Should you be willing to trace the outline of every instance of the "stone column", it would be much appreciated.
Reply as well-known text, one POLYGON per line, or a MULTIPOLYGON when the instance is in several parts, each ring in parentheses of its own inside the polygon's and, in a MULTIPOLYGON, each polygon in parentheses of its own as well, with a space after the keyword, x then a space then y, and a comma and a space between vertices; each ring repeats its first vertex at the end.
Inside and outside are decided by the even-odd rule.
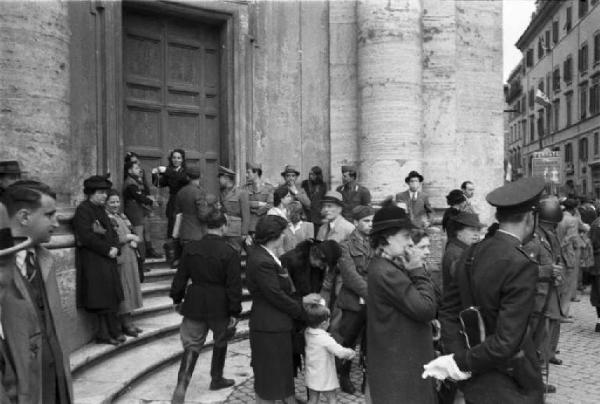
POLYGON ((69 203, 69 183, 71 160, 76 157, 70 154, 69 59, 70 32, 68 25, 68 2, 50 0, 41 2, 0 2, 0 140, 2 144, 0 151, 0 159, 16 159, 31 177, 38 178, 51 186, 58 192, 58 203, 69 203))
POLYGON ((370 188, 374 200, 381 200, 386 196, 405 189, 404 178, 409 170, 422 170, 422 129, 423 125, 422 76, 422 0, 360 0, 357 6, 358 36, 358 69, 360 181, 370 188))

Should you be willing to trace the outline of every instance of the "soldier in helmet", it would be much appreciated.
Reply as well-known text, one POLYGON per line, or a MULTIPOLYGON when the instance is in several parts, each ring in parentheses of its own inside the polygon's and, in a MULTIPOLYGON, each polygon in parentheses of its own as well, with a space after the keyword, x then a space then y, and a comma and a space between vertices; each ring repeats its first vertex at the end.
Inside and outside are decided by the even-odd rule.
MULTIPOLYGON (((540 200, 539 222, 535 230, 534 238, 523 247, 530 255, 535 260, 539 263, 538 269, 539 273, 534 306, 532 325, 534 343, 541 356, 545 368, 550 363, 561 365, 562 361, 555 356, 557 347, 560 329, 561 308, 558 288, 562 283, 563 279, 564 263, 558 238, 556 232, 556 228, 563 215, 558 199, 554 196, 546 196, 540 200)), ((546 392, 551 393, 556 391, 555 386, 546 385, 546 392)))

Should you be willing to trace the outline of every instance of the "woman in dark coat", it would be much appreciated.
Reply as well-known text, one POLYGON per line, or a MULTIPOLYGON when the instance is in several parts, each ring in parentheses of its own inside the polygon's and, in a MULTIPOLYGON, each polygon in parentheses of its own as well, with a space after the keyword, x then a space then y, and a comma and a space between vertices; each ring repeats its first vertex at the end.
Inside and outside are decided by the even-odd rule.
POLYGON ((174 149, 169 156, 169 166, 165 168, 164 166, 159 167, 152 170, 153 178, 153 182, 159 187, 169 187, 169 198, 166 206, 167 228, 167 239, 172 238, 172 234, 175 221, 175 197, 179 190, 188 183, 188 178, 186 172, 185 151, 181 149, 174 149))
POLYGON ((284 231, 287 226, 287 221, 279 216, 267 215, 259 220, 255 229, 255 246, 250 250, 247 262, 247 285, 253 300, 249 326, 250 330, 251 363, 254 373, 254 386, 257 403, 267 403, 282 400, 286 403, 295 403, 294 392, 294 378, 292 338, 294 319, 304 319, 303 303, 319 303, 320 295, 308 295, 301 299, 294 294, 294 286, 288 273, 274 253, 282 244, 284 231))
POLYGON ((311 167, 309 174, 309 179, 303 181, 301 185, 310 200, 310 208, 305 210, 306 219, 314 224, 315 235, 322 223, 322 216, 321 212, 322 204, 322 199, 325 195, 328 189, 326 184, 323 179, 322 169, 318 166, 311 167))
POLYGON ((117 314, 120 303, 124 297, 120 277, 118 270, 117 258, 119 251, 119 241, 118 236, 104 208, 107 197, 107 192, 113 184, 105 177, 96 175, 84 180, 84 193, 88 197, 77 208, 72 222, 76 240, 77 250, 77 291, 78 307, 82 307, 98 316, 99 327, 96 337, 96 342, 116 345, 126 340, 121 332, 117 314))
POLYGON ((435 390, 432 381, 422 379, 423 365, 434 358, 432 334, 430 323, 436 316, 436 298, 433 284, 426 272, 418 250, 414 249, 410 235, 410 231, 414 226, 402 208, 392 205, 382 207, 374 216, 370 240, 376 252, 368 267, 367 329, 368 381, 372 403, 377 404, 403 403, 410 404, 432 404, 436 402, 435 390))

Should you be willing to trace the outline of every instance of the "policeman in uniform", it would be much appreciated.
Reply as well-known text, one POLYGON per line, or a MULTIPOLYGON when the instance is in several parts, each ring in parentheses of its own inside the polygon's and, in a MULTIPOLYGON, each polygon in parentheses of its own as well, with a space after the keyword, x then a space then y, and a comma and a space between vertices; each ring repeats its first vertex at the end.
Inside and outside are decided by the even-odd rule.
MULTIPOLYGON (((533 332, 534 342, 542 357, 544 368, 548 370, 548 363, 562 364, 561 360, 555 357, 555 353, 560 329, 561 309, 558 287, 562 284, 564 269, 564 262, 559 241, 556 232, 557 225, 562 219, 563 214, 558 199, 554 196, 545 196, 540 202, 539 223, 535 231, 533 239, 524 247, 531 257, 539 263, 539 276, 536 291, 534 310, 531 328, 533 332)), ((546 393, 552 393, 556 391, 555 386, 546 385, 546 393)))
POLYGON ((544 187, 544 179, 533 177, 510 183, 496 189, 487 195, 486 201, 497 208, 496 217, 499 223, 499 228, 494 235, 470 247, 457 264, 456 277, 445 290, 439 316, 442 326, 442 340, 447 354, 424 365, 423 377, 448 378, 465 381, 461 387, 467 403, 542 403, 544 390, 538 356, 528 329, 529 320, 533 312, 538 278, 538 265, 521 246, 532 238, 536 223, 538 202, 544 187), (466 333, 471 336, 468 342, 461 332, 460 319, 477 319, 471 306, 478 307, 482 320, 474 328, 482 332, 466 333), (474 333, 483 337, 473 338, 474 333))
POLYGON ((356 183, 357 171, 354 166, 346 165, 341 166, 343 185, 336 187, 337 192, 342 194, 344 204, 344 208, 342 214, 346 220, 352 222, 353 219, 352 212, 355 206, 368 206, 371 202, 371 196, 370 191, 365 187, 356 183))
POLYGON ((250 220, 250 209, 248 195, 248 191, 235 186, 235 179, 236 173, 228 168, 219 165, 219 180, 221 191, 221 204, 227 217, 228 223, 227 229, 224 235, 232 247, 239 253, 241 253, 244 243, 250 243, 250 239, 248 235, 250 220))
POLYGON ((270 184, 262 181, 262 168, 261 164, 248 162, 246 165, 246 174, 247 182, 245 189, 248 193, 249 204, 250 208, 250 214, 249 233, 253 234, 257 223, 260 218, 266 215, 269 209, 273 207, 273 186, 270 184))

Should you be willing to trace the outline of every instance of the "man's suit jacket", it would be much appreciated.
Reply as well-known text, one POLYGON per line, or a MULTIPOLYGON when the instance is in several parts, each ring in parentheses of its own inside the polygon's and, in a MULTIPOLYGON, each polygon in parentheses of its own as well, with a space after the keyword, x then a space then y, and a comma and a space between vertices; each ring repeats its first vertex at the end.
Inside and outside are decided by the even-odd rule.
POLYGON ((433 212, 427 195, 421 191, 417 192, 416 200, 411 199, 410 191, 407 191, 396 194, 395 202, 403 202, 407 205, 408 213, 413 223, 417 226, 424 227, 424 221, 426 220, 430 223, 430 214, 433 212))
MULTIPOLYGON (((16 375, 16 389, 12 386, 4 386, 6 390, 18 395, 10 399, 20 403, 43 404, 41 396, 42 376, 42 331, 37 309, 28 289, 25 278, 21 274, 14 263, 14 279, 7 291, 1 303, 2 307, 1 321, 9 353, 12 358, 16 375)), ((66 329, 63 323, 61 302, 54 264, 50 252, 42 247, 36 247, 36 255, 46 290, 49 312, 54 324, 59 347, 61 351, 64 375, 67 385, 70 402, 73 401, 69 356, 66 350, 64 334, 66 329)))
POLYGON ((176 195, 175 206, 175 214, 181 213, 182 215, 179 233, 179 238, 182 240, 201 240, 206 231, 200 221, 198 211, 200 205, 206 198, 206 194, 200 186, 190 183, 182 188, 176 195))

